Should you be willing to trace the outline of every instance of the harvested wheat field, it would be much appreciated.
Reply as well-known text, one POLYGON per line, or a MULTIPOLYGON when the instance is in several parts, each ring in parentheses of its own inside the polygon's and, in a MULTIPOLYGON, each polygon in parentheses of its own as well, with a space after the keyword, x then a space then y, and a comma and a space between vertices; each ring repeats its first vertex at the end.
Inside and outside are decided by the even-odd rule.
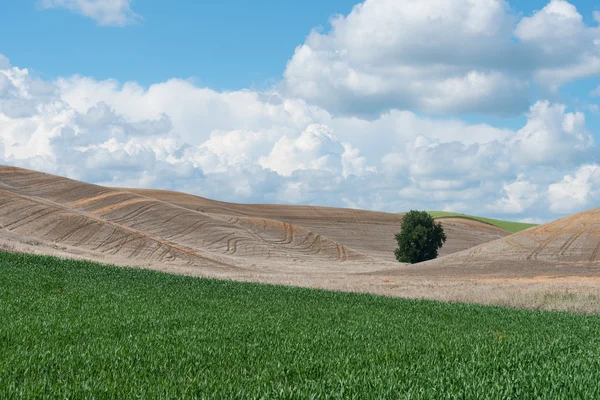
POLYGON ((108 188, 24 169, 0 166, 0 242, 4 249, 87 259, 125 266, 136 266, 189 275, 373 293, 396 296, 586 311, 600 309, 600 301, 595 298, 599 282, 600 208, 512 235, 507 231, 482 222, 459 218, 448 218, 441 220, 448 238, 437 260, 417 265, 398 264, 394 258, 395 240, 402 218, 399 214, 325 207, 272 205, 246 205, 220 202, 182 193, 154 190, 108 188), (584 297, 563 296, 565 291, 573 291, 584 297))
MULTIPOLYGON (((399 214, 340 208, 305 206, 267 205, 250 205, 227 203, 212 200, 183 193, 157 190, 129 189, 129 191, 196 211, 227 215, 271 219, 284 222, 293 226, 299 226, 328 238, 344 246, 381 260, 395 261, 393 252, 397 245, 394 235, 399 231, 402 218, 399 214)), ((488 242, 509 235, 505 230, 481 222, 460 218, 448 218, 441 220, 449 239, 440 251, 441 256, 467 249, 482 243, 488 242)))
MULTIPOLYGON (((0 220, 6 234, 28 240, 39 240, 59 246, 66 252, 75 250, 113 261, 121 259, 150 264, 170 263, 198 269, 197 274, 234 270, 297 269, 291 264, 312 262, 324 264, 323 269, 348 269, 344 266, 356 262, 364 264, 383 264, 394 262, 395 234, 399 229, 402 217, 396 214, 324 207, 228 204, 180 193, 158 191, 108 188, 17 168, 1 167, 0 172, 0 202, 2 209, 0 220), (286 266, 271 267, 271 263, 280 261, 286 266)), ((448 254, 508 235, 503 230, 483 223, 459 219, 448 219, 443 222, 449 239, 441 254, 448 254)))
POLYGON ((418 273, 463 276, 471 278, 502 279, 524 279, 528 280, 559 279, 572 281, 577 277, 584 277, 593 280, 600 278, 600 207, 573 215, 533 228, 438 259, 420 265, 418 273))

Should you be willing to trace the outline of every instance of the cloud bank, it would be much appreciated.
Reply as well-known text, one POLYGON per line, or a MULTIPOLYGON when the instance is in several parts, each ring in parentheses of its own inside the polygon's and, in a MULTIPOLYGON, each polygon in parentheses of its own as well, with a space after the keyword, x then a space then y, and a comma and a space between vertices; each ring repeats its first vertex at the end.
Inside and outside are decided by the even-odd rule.
POLYGON ((527 111, 530 102, 532 86, 537 85, 552 89, 571 81, 600 73, 600 28, 586 25, 574 6, 564 0, 553 0, 531 16, 519 19, 505 0, 368 0, 355 6, 349 15, 331 19, 331 30, 326 33, 313 30, 303 45, 298 46, 284 73, 283 89, 289 94, 319 105, 337 114, 375 116, 380 112, 396 108, 417 110, 435 114, 478 113, 494 115, 514 115, 527 111))
MULTIPOLYGON (((261 203, 321 204, 397 212, 412 209, 437 209, 539 221, 599 205, 600 197, 599 152, 583 112, 572 110, 562 103, 530 96, 532 86, 556 88, 568 82, 600 73, 599 28, 587 26, 574 6, 563 0, 554 0, 530 16, 520 18, 502 0, 368 0, 356 6, 349 15, 333 18, 330 32, 313 31, 295 51, 286 68, 283 80, 271 90, 219 92, 177 78, 144 87, 134 82, 100 81, 86 76, 71 76, 49 81, 37 78, 0 55, 0 162, 35 169, 103 185, 179 190, 225 201, 261 203), (524 123, 516 129, 498 128, 490 124, 465 122, 456 116, 465 113, 524 115, 524 123)), ((128 1, 116 1, 102 12, 90 7, 97 2, 47 0, 48 6, 72 7, 104 24, 121 24, 130 10, 128 1)))

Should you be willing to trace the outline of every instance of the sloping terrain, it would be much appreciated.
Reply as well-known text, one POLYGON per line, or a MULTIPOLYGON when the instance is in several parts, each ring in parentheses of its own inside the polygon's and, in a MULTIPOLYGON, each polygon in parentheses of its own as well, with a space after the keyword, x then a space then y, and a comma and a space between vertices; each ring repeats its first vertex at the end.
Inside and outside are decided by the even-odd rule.
POLYGON ((537 226, 537 224, 518 222, 509 221, 483 217, 451 212, 439 211, 427 211, 431 216, 436 219, 455 218, 462 218, 474 220, 484 222, 495 226, 508 231, 512 233, 516 233, 521 231, 532 227, 537 226))
MULTIPOLYGON (((393 254, 395 246, 394 234, 399 230, 402 217, 396 214, 324 207, 268 205, 244 205, 219 202, 175 192, 107 188, 28 170, 2 166, 0 170, 0 240, 13 245, 20 244, 35 248, 37 252, 64 255, 72 255, 124 265, 143 265, 162 268, 167 265, 186 273, 226 276, 240 274, 293 271, 333 272, 337 271, 360 272, 388 264, 396 266, 393 254)), ((448 254, 505 236, 507 232, 487 224, 461 219, 445 219, 443 223, 449 239, 441 254, 448 254)))
POLYGON ((553 277, 570 276, 580 276, 593 277, 600 276, 600 207, 519 232, 519 233, 432 261, 422 264, 413 268, 414 273, 460 276, 517 277, 549 276, 553 277))
POLYGON ((0 249, 87 259, 125 266, 139 266, 181 274, 348 291, 360 291, 395 296, 569 310, 592 311, 600 309, 600 208, 510 235, 507 231, 483 222, 462 218, 441 218, 448 239, 437 260, 413 265, 401 264, 394 261, 395 235, 400 228, 402 216, 397 214, 326 207, 271 205, 245 205, 220 202, 177 192, 109 188, 18 168, 0 166, 0 249))
MULTIPOLYGON (((129 191, 196 211, 227 215, 274 219, 318 233, 345 246, 380 259, 394 261, 393 253, 397 245, 395 234, 400 230, 402 215, 391 213, 327 207, 256 204, 239 204, 216 201, 184 193, 158 190, 136 189, 126 189, 129 191)), ((507 231, 482 222, 459 218, 444 218, 442 222, 448 239, 440 251, 440 257, 509 235, 507 231)))
POLYGON ((238 217, 229 215, 194 211, 161 201, 122 190, 100 187, 50 175, 3 166, 0 170, 0 222, 2 229, 12 234, 98 253, 113 258, 140 260, 151 263, 176 261, 208 268, 229 269, 243 266, 250 259, 295 259, 326 261, 367 260, 366 256, 306 229, 270 219, 238 217))

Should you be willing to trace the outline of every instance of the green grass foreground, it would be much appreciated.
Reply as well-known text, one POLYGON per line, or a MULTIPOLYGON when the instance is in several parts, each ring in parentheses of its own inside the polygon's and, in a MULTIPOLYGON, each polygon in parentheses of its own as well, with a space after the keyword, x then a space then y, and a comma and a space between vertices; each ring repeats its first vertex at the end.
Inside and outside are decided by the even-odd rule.
POLYGON ((433 218, 463 218, 470 219, 490 224, 500 228, 512 233, 516 233, 531 227, 537 226, 537 224, 514 222, 482 217, 469 215, 459 213, 440 211, 427 211, 433 218))
POLYGON ((185 277, 144 270, 104 266, 88 262, 0 252, 0 399, 68 398, 125 399, 136 398, 270 398, 274 399, 297 398, 416 399, 599 398, 600 354, 600 317, 422 301, 185 277))

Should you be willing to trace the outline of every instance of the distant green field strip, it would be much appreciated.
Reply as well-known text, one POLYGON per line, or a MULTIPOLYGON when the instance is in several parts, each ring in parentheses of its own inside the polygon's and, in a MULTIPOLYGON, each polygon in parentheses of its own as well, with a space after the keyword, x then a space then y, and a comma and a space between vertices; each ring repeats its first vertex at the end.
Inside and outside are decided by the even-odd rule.
POLYGON ((146 270, 105 266, 88 262, 0 252, 0 399, 22 398, 171 399, 503 399, 600 399, 600 316, 592 316, 413 300, 177 276, 146 270))
POLYGON ((512 233, 520 232, 531 227, 537 226, 536 224, 506 221, 488 218, 469 215, 457 213, 440 211, 429 211, 427 212, 435 218, 465 218, 475 220, 493 225, 500 228, 504 229, 512 233))

